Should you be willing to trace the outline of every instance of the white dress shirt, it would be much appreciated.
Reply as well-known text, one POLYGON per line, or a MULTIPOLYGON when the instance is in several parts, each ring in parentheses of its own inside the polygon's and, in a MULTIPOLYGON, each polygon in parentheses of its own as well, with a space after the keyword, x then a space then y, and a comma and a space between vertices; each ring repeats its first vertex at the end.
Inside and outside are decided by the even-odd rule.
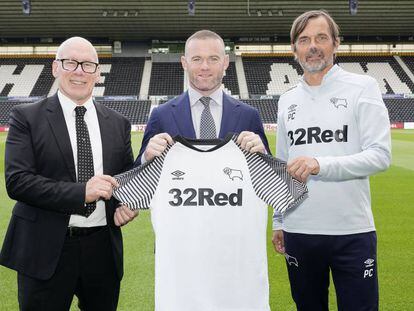
MULTIPOLYGON (((103 169, 102 142, 98 119, 95 107, 92 98, 89 98, 87 102, 83 105, 87 110, 85 114, 84 119, 87 125, 90 139, 93 157, 94 169, 95 175, 103 175, 103 169)), ((76 176, 78 175, 76 125, 76 115, 74 109, 78 106, 74 102, 58 90, 58 98, 63 111, 64 116, 70 139, 76 171, 76 176)), ((102 199, 96 202, 96 208, 92 214, 88 217, 77 215, 71 215, 69 223, 69 226, 84 227, 102 226, 107 224, 105 208, 105 203, 102 199)))

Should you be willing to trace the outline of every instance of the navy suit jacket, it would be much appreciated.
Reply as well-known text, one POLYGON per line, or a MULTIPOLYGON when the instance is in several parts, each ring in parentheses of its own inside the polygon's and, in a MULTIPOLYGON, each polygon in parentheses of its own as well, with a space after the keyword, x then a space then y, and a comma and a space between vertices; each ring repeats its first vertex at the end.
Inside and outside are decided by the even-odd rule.
MULTIPOLYGON (((137 166, 141 164, 141 157, 146 148, 149 141, 154 135, 161 133, 167 133, 171 136, 181 135, 187 138, 195 139, 196 137, 192 119, 188 92, 184 92, 179 96, 153 109, 145 131, 140 151, 134 165, 137 166)), ((250 131, 259 135, 269 154, 271 154, 266 136, 265 135, 262 122, 257 109, 254 108, 223 93, 223 111, 221 124, 219 134, 219 138, 223 139, 230 132, 235 133, 239 133, 243 131, 250 131)))

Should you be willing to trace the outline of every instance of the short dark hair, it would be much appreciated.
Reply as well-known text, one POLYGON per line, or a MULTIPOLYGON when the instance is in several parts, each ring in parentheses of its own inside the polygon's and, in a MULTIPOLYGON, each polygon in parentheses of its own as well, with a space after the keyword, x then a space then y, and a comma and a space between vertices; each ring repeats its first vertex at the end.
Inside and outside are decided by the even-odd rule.
POLYGON ((324 17, 328 24, 332 39, 333 39, 334 43, 339 39, 339 28, 338 26, 328 12, 324 10, 311 10, 313 11, 308 11, 297 17, 293 23, 290 33, 291 44, 295 44, 299 36, 303 31, 306 27, 309 21, 309 20, 320 17, 324 17))

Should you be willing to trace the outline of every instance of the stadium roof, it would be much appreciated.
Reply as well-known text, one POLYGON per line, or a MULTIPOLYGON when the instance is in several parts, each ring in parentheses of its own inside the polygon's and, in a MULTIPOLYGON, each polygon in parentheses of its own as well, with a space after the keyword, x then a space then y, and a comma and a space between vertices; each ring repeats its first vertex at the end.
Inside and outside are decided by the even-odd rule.
POLYGON ((368 36, 380 41, 390 35, 394 41, 406 41, 413 40, 414 30, 414 0, 359 0, 358 15, 353 16, 349 14, 348 0, 303 1, 287 0, 283 1, 255 0, 240 1, 236 0, 219 1, 207 0, 195 0, 195 16, 188 14, 188 1, 174 1, 152 0, 125 1, 105 0, 97 1, 23 0, 31 2, 31 15, 24 15, 22 11, 22 1, 16 0, 0 0, 0 42, 27 42, 42 38, 64 38, 75 35, 110 41, 117 40, 184 39, 194 31, 205 28, 215 30, 225 38, 249 38, 268 37, 274 40, 284 37, 286 41, 293 18, 307 10, 324 8, 330 12, 341 27, 341 34, 355 38, 368 36))

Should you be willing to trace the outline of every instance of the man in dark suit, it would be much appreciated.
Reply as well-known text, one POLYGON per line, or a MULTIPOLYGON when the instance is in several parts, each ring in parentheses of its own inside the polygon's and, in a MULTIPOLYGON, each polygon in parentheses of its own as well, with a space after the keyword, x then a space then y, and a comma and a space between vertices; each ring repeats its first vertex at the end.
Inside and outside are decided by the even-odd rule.
POLYGON ((185 54, 181 59, 182 65, 187 74, 189 83, 188 90, 176 98, 154 109, 147 124, 140 152, 135 162, 135 167, 161 154, 169 143, 173 143, 171 136, 180 135, 190 138, 224 138, 228 132, 240 133, 238 140, 242 147, 251 152, 270 152, 260 116, 256 109, 225 94, 222 90, 222 80, 229 63, 229 56, 225 54, 225 47, 222 38, 217 34, 208 30, 200 30, 187 39, 185 49, 185 54))
POLYGON ((69 310, 74 293, 78 297, 81 310, 116 310, 123 271, 122 237, 119 226, 133 219, 136 215, 124 206, 117 206, 117 202, 111 197, 116 182, 112 176, 131 168, 133 161, 130 138, 130 123, 125 117, 92 101, 92 91, 100 75, 97 52, 88 40, 78 37, 67 39, 59 48, 53 66, 53 73, 59 84, 59 92, 53 96, 37 103, 18 106, 11 111, 10 127, 6 143, 5 162, 6 185, 9 196, 16 201, 0 256, 0 264, 18 271, 18 297, 20 310, 69 310))

